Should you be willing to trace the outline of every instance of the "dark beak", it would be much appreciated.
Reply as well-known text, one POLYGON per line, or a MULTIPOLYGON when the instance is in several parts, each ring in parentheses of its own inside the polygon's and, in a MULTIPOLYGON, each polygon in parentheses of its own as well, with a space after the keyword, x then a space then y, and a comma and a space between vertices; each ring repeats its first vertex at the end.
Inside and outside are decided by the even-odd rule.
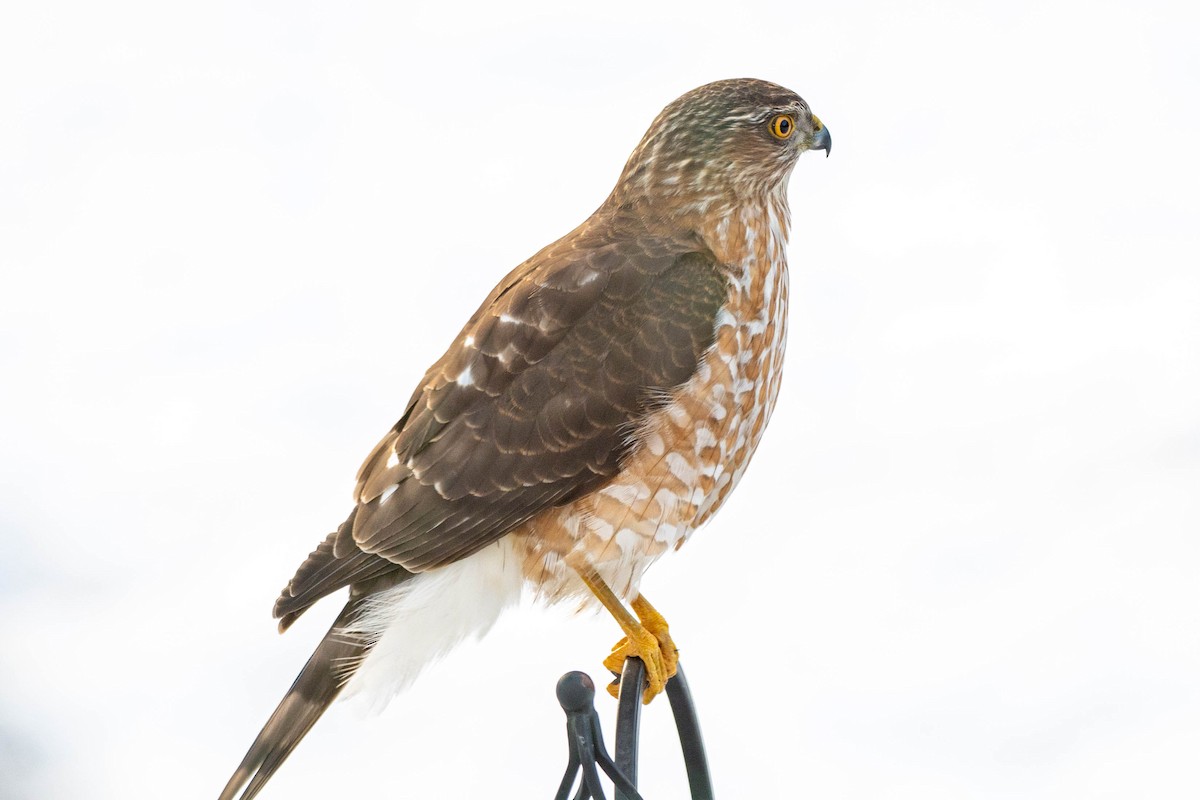
POLYGON ((827 158, 830 155, 832 143, 829 131, 814 115, 813 122, 814 120, 815 129, 809 150, 825 150, 827 158))

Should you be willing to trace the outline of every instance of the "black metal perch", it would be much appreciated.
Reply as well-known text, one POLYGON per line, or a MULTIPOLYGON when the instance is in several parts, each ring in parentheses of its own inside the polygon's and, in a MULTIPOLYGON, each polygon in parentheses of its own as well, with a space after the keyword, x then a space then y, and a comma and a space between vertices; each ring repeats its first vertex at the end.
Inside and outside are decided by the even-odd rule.
MULTIPOLYGON (((614 761, 605 750, 598 715, 594 707, 595 687, 590 677, 583 672, 570 672, 561 677, 557 686, 557 697, 567 717, 569 762, 555 800, 568 800, 578 774, 583 773, 573 800, 605 800, 599 774, 600 769, 614 782, 615 800, 644 800, 637 791, 638 755, 642 691, 645 684, 644 666, 638 658, 626 659, 621 677, 614 761)), ((697 715, 682 666, 667 684, 666 689, 681 744, 692 800, 715 800, 697 715)))

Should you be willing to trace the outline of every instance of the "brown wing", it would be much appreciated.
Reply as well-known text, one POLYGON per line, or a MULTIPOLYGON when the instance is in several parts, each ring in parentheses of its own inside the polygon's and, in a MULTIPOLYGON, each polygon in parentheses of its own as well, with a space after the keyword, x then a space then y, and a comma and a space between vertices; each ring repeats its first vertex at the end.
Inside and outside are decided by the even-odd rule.
POLYGON ((726 295, 726 283, 713 256, 670 241, 654 240, 552 248, 501 284, 467 325, 444 357, 432 369, 403 417, 367 459, 359 473, 355 519, 333 543, 339 559, 360 548, 416 572, 445 565, 476 551, 542 510, 595 488, 617 473, 638 423, 670 390, 689 380, 714 337, 716 315, 726 295))
POLYGON ((348 585, 365 586, 370 582, 385 576, 391 576, 398 581, 408 574, 399 565, 378 556, 353 548, 339 558, 334 555, 334 545, 339 536, 349 536, 357 509, 345 521, 318 546, 300 566, 291 580, 281 593, 274 606, 274 616, 280 620, 279 629, 282 633, 306 610, 318 600, 330 593, 348 585))

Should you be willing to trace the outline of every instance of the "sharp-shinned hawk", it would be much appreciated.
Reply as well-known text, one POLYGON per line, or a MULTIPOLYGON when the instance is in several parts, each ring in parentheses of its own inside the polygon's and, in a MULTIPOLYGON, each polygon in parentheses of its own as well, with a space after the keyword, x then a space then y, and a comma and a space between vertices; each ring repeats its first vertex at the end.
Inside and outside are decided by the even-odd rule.
POLYGON ((604 664, 618 672, 626 656, 642 657, 648 672, 647 703, 675 672, 677 654, 666 623, 639 591, 643 573, 661 554, 678 547, 721 506, 745 470, 776 403, 786 338, 788 179, 801 152, 831 149, 829 132, 797 94, 764 80, 722 80, 688 92, 662 110, 632 154, 609 197, 583 224, 521 264, 499 282, 421 381, 400 418, 360 467, 350 516, 305 560, 274 606, 282 631, 321 597, 348 586, 349 601, 247 753, 220 798, 254 797, 347 682, 399 691, 428 663, 468 636, 481 635, 528 587, 544 600, 603 604, 626 634, 604 664))

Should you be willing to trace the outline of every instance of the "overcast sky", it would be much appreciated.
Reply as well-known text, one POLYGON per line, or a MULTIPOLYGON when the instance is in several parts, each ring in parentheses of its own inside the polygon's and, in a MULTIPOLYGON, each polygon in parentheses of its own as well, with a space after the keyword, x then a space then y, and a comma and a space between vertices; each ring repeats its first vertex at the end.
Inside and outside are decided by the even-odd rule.
MULTIPOLYGON (((791 316, 786 379, 772 425, 743 483, 714 523, 649 573, 643 587, 670 619, 698 702, 718 791, 723 798, 1131 798, 1200 796, 1200 239, 1197 11, 1193 3, 880 3, 466 4, 332 3, 7 3, 0 23, 0 800, 214 798, 341 604, 328 600, 280 638, 269 615, 274 596, 306 554, 348 512, 355 469, 396 418, 415 383, 498 278, 596 208, 653 116, 679 93, 717 78, 759 76, 799 91, 832 130, 832 158, 802 157, 792 180, 791 316)), ((318 725, 261 797, 551 797, 567 760, 554 680, 570 668, 595 675, 618 632, 612 620, 525 607, 508 614, 483 643, 462 647, 378 717, 339 703, 318 725)), ((683 778, 665 702, 647 709, 642 788, 648 800, 683 796, 683 778)))

